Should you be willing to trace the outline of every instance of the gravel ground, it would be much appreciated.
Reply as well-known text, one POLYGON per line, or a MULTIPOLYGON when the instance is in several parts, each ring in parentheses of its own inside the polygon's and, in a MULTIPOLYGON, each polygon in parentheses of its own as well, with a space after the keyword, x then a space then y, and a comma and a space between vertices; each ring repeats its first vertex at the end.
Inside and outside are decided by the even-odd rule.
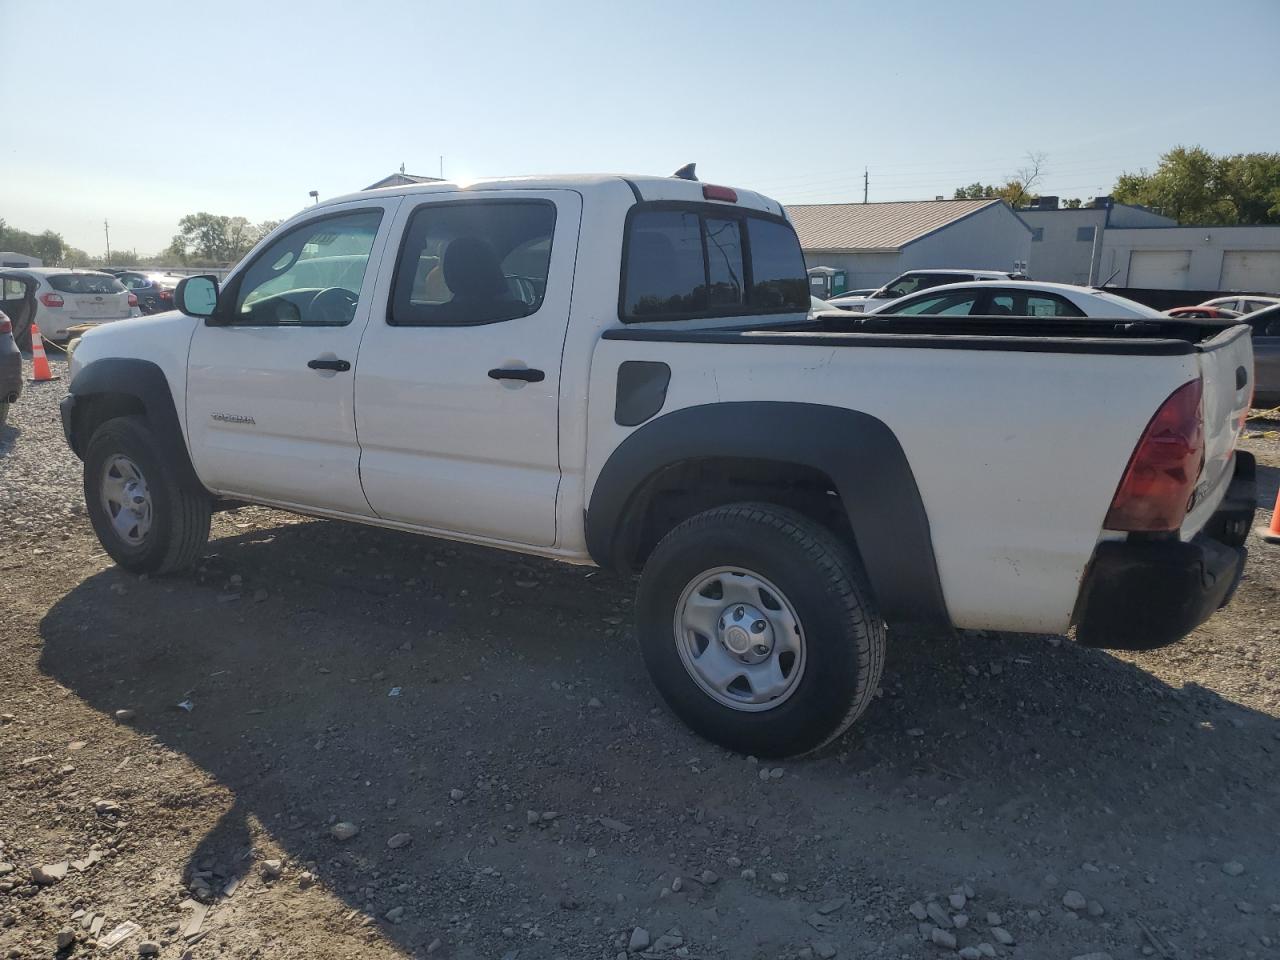
MULTIPOLYGON (((208 555, 194 575, 147 581, 115 569, 92 536, 81 505, 79 464, 62 443, 56 408, 66 382, 31 386, 0 435, 0 565, 6 580, 0 632, 0 959, 98 954, 121 923, 138 925, 110 956, 223 957, 693 958, 1164 957, 1262 958, 1280 954, 1280 674, 1280 552, 1257 546, 1236 601, 1183 643, 1158 652, 1118 656, 1047 637, 971 634, 942 638, 894 634, 882 694, 852 732, 816 758, 765 766, 698 741, 661 708, 630 639, 631 581, 592 571, 251 507, 217 516, 208 555)), ((1279 423, 1255 420, 1246 444, 1263 462, 1261 498, 1271 506, 1280 477, 1279 423)))

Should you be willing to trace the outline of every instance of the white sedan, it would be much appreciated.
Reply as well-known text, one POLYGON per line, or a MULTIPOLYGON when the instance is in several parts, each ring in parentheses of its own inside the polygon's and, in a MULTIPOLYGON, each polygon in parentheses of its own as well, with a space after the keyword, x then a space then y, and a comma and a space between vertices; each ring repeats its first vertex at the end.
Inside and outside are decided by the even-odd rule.
POLYGON ((1166 319, 1159 311, 1135 301, 1094 288, 1037 281, 1009 281, 1003 283, 989 280, 936 286, 922 292, 897 299, 870 311, 871 315, 902 315, 1092 317, 1116 319, 1166 319))

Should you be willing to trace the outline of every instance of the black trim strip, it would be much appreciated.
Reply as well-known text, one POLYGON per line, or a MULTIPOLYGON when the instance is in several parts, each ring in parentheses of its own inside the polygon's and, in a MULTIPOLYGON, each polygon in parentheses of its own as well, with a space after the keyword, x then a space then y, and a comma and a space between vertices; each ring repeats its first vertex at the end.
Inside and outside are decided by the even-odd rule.
POLYGON ((1206 330, 1194 324, 1153 321, 1154 330, 1142 322, 1088 318, 1070 320, 1075 329, 1058 331, 1049 329, 1055 323, 1038 318, 1016 318, 1014 323, 1041 325, 1045 334, 960 333, 964 320, 979 320, 1009 324, 1011 317, 977 317, 964 317, 954 323, 957 333, 940 333, 935 329, 912 333, 910 327, 926 324, 900 324, 898 317, 888 323, 895 329, 875 332, 812 329, 812 324, 779 324, 775 327, 733 327, 681 330, 627 327, 607 329, 602 335, 603 339, 647 342, 806 345, 832 347, 906 348, 1077 354, 1163 356, 1181 356, 1221 349, 1248 333, 1248 325, 1237 325, 1202 343, 1197 342, 1206 330))

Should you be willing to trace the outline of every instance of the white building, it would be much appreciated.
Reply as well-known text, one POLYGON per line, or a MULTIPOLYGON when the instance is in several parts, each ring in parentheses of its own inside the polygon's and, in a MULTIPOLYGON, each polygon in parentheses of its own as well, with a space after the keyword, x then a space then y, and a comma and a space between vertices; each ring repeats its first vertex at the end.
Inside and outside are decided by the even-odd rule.
POLYGON ((910 269, 943 268, 1010 270, 1029 259, 1031 230, 1001 199, 977 199, 834 204, 791 205, 786 208, 798 234, 808 267, 829 267, 847 273, 846 289, 879 286, 910 269))
POLYGON ((1032 230, 1029 273, 1038 280, 1135 288, 1200 291, 1280 292, 1280 226, 1179 226, 1175 221, 1141 207, 1112 203, 1109 198, 1099 198, 1087 209, 1055 209, 1056 198, 1043 198, 1048 208, 1019 210, 1019 214, 1032 230))
POLYGON ((41 259, 13 252, 0 251, 0 268, 22 268, 41 267, 43 264, 41 259))

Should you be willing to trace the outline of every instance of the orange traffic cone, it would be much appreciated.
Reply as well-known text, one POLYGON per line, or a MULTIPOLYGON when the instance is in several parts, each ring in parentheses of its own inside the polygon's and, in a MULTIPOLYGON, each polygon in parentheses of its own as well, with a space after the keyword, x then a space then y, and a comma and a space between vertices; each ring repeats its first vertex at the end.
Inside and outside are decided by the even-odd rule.
POLYGON ((1268 527, 1260 527, 1255 528, 1255 534, 1266 542, 1276 544, 1280 544, 1280 491, 1278 491, 1276 502, 1271 521, 1268 527))
POLYGON ((47 358, 38 326, 33 321, 31 325, 33 382, 42 382, 56 379, 53 375, 47 358))

